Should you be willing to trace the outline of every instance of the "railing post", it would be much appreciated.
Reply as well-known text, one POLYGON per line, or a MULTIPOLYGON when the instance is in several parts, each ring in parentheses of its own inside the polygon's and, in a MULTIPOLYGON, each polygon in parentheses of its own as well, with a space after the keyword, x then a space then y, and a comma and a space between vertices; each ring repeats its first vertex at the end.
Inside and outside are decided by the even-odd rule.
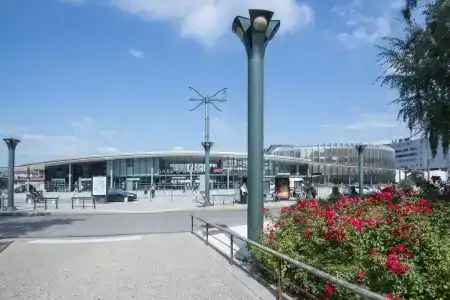
POLYGON ((56 200, 56 209, 58 209, 59 196, 56 200))
POLYGON ((74 197, 71 197, 71 208, 74 209, 74 197))
POLYGON ((45 210, 47 210, 47 198, 45 198, 44 205, 45 210))
POLYGON ((209 233, 209 225, 206 221, 206 233, 205 244, 208 245, 209 243, 208 239, 209 233))
POLYGON ((193 234, 194 230, 194 217, 195 216, 191 215, 191 234, 193 234))
POLYGON ((85 206, 85 197, 83 197, 82 200, 82 207, 84 210, 85 206))
POLYGON ((278 300, 283 300, 282 282, 282 260, 280 259, 278 259, 278 300))
POLYGON ((233 256, 234 258, 234 237, 231 233, 230 235, 230 264, 233 265, 234 261, 233 256))

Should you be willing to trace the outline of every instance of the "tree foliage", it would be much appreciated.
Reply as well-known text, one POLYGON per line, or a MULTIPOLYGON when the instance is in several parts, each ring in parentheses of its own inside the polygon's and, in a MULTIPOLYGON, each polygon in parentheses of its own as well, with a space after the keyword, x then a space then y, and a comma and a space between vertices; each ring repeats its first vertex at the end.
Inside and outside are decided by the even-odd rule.
POLYGON ((429 142, 433 156, 436 156, 438 145, 442 146, 444 153, 448 153, 450 142, 450 0, 434 0, 427 3, 423 0, 405 0, 405 7, 402 11, 401 21, 404 27, 404 37, 391 37, 385 38, 386 45, 379 47, 379 58, 383 65, 387 67, 387 71, 379 78, 382 86, 388 86, 398 91, 398 97, 394 102, 400 105, 398 118, 403 120, 412 132, 419 134, 429 142), (419 22, 414 19, 415 12, 424 17, 424 22, 419 22))

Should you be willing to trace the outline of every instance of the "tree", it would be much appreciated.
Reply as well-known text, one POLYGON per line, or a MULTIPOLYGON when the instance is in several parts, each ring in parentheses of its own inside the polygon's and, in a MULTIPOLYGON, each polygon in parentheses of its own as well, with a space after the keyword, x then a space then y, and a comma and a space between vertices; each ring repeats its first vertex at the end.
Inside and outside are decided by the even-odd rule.
POLYGON ((402 11, 401 21, 404 28, 404 37, 389 37, 384 39, 387 45, 379 46, 379 59, 383 65, 387 67, 387 71, 378 78, 382 86, 387 86, 398 91, 398 98, 392 101, 400 105, 398 118, 403 120, 414 134, 428 140, 434 158, 440 143, 444 153, 448 153, 450 142, 450 0, 436 0, 432 1, 416 0, 405 0, 405 7, 402 11), (426 22, 420 23, 414 19, 414 12, 421 12, 426 22))

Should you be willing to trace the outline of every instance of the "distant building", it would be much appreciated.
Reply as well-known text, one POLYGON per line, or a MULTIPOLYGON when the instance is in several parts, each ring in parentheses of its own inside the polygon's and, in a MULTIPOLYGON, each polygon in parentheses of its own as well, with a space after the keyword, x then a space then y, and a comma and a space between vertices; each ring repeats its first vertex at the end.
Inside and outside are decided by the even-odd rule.
POLYGON ((400 169, 419 170, 423 171, 430 170, 448 170, 450 163, 449 157, 444 156, 440 145, 437 150, 437 154, 433 159, 428 141, 426 140, 405 138, 405 139, 394 140, 389 146, 395 150, 395 160, 396 168, 400 169))

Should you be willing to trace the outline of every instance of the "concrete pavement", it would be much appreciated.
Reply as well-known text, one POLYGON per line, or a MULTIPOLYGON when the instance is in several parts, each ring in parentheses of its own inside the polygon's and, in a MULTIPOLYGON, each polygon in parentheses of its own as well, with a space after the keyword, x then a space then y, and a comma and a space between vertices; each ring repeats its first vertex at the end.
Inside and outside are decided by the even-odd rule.
POLYGON ((197 299, 201 300, 220 299, 228 300, 237 299, 274 299, 274 295, 268 290, 237 268, 229 265, 225 258, 189 233, 180 233, 176 234, 160 234, 104 240, 98 238, 91 241, 76 239, 17 241, 8 246, 0 255, 0 299, 62 299, 66 300, 91 299, 101 300, 126 299, 181 299, 197 299))
MULTIPOLYGON (((151 199, 140 194, 137 201, 122 203, 117 203, 97 204, 96 209, 92 208, 92 203, 87 203, 84 209, 80 207, 71 208, 71 198, 74 193, 45 193, 46 197, 60 197, 57 210, 54 202, 49 201, 46 211, 42 205, 34 209, 32 204, 25 203, 25 194, 16 194, 15 199, 15 204, 18 210, 13 212, 0 211, 0 216, 11 215, 16 216, 62 214, 105 214, 128 213, 148 213, 172 211, 196 211, 219 210, 246 210, 248 205, 232 204, 232 196, 214 196, 215 205, 210 207, 201 207, 201 201, 197 198, 199 195, 188 192, 185 194, 169 195, 157 194, 156 198, 151 199)), ((284 201, 282 202, 266 202, 264 207, 273 208, 279 208, 291 205, 295 201, 284 201)), ((90 193, 80 193, 76 196, 89 196, 90 193)), ((75 203, 79 205, 82 203, 75 203)))
POLYGON ((6 217, 0 218, 0 239, 75 237, 114 236, 140 234, 175 233, 184 232, 189 232, 191 227, 191 214, 194 213, 200 217, 215 223, 230 226, 237 226, 245 224, 247 218, 246 211, 218 211, 211 210, 207 211, 185 211, 169 212, 150 214, 118 214, 96 215, 59 215, 28 217, 6 217))

